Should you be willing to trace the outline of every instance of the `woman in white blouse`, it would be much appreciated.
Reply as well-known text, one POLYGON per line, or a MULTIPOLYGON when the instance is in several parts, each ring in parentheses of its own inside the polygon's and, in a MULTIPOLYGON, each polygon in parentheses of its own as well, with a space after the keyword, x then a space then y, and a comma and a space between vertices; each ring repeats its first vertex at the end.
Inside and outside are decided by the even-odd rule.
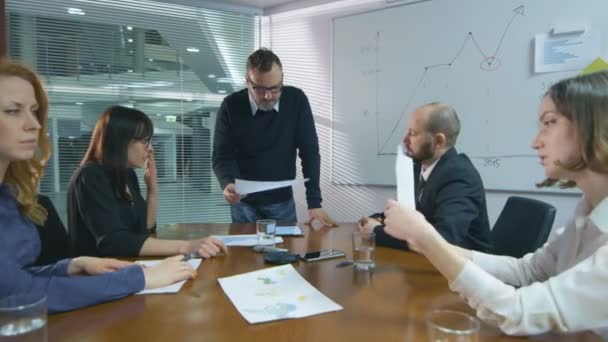
POLYGON ((505 256, 496 256, 463 249, 446 242, 418 211, 400 206, 398 202, 389 201, 385 214, 386 232, 407 242, 415 250, 426 256, 449 281, 451 289, 461 294, 476 311, 479 318, 498 327, 507 334, 520 335, 536 334, 549 331, 566 332, 592 330, 608 339, 608 71, 563 80, 553 85, 543 97, 538 113, 539 129, 532 146, 538 153, 547 178, 539 187, 559 183, 563 187, 577 186, 584 194, 571 219, 566 226, 556 231, 542 248, 519 259, 505 256))

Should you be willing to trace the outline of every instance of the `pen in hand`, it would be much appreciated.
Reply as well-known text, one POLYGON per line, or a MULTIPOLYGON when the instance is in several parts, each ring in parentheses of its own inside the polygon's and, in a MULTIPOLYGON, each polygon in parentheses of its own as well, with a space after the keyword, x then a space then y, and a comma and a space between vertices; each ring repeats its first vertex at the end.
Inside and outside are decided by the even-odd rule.
POLYGON ((185 254, 182 259, 181 261, 187 261, 191 259, 198 258, 200 258, 200 254, 198 252, 194 252, 194 253, 185 254))
MULTIPOLYGON (((205 257, 203 257, 197 252, 193 252, 195 253, 184 254, 182 261, 187 261, 191 259, 197 259, 195 258, 205 259, 205 257)), ((225 254, 221 252, 220 252, 215 255, 216 256, 221 256, 225 254)))

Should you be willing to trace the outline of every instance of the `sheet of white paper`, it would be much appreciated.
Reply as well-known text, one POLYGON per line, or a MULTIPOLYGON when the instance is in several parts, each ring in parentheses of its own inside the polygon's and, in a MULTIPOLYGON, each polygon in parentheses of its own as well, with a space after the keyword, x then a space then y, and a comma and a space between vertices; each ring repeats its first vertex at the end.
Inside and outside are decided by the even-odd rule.
POLYGON ((397 196, 397 199, 401 206, 407 206, 405 207, 415 208, 415 191, 413 167, 412 159, 405 155, 402 144, 399 144, 397 152, 396 161, 397 196))
POLYGON ((535 36, 535 72, 539 73, 572 70, 579 70, 585 67, 596 58, 603 55, 600 33, 592 30, 588 30, 584 33, 564 34, 555 35, 543 34, 539 34, 535 36))
POLYGON ((292 180, 278 181, 254 181, 238 179, 235 179, 236 192, 241 195, 270 190, 291 186, 299 183, 308 181, 308 179, 300 180, 296 179, 292 180))
POLYGON ((300 227, 296 226, 278 226, 277 225, 275 234, 278 235, 288 235, 286 236, 293 235, 303 235, 303 233, 300 227))
POLYGON ((344 309, 324 295, 309 283, 294 269, 292 265, 279 266, 219 279, 218 280, 222 288, 241 315, 250 323, 258 323, 284 319, 304 317, 344 309))
MULTIPOLYGON (((258 243, 257 234, 249 234, 245 235, 213 235, 213 237, 223 241, 226 246, 256 246, 258 243)), ((275 243, 282 243, 283 239, 281 237, 275 236, 275 243)))
MULTIPOLYGON (((181 281, 165 287, 160 288, 143 290, 136 294, 150 294, 173 293, 177 293, 185 283, 187 281, 181 281)), ((151 267, 156 265, 163 260, 142 260, 137 262, 147 267, 151 267)), ((191 259, 187 261, 196 269, 198 268, 202 260, 203 259, 191 259)))

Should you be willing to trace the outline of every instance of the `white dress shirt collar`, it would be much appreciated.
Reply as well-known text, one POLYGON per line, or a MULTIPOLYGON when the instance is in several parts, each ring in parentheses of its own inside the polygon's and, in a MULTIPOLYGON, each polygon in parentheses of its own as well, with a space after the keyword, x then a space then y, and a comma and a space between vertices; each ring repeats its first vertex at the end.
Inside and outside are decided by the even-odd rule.
POLYGON ((424 167, 421 167, 421 176, 424 181, 427 181, 430 176, 430 175, 437 163, 441 158, 437 160, 432 164, 425 169, 424 167))
MULTIPOLYGON (((251 94, 248 88, 248 96, 252 113, 252 114, 254 117, 258 109, 258 106, 251 94)), ((279 112, 279 104, 280 100, 275 104, 274 109, 275 111, 279 112)))

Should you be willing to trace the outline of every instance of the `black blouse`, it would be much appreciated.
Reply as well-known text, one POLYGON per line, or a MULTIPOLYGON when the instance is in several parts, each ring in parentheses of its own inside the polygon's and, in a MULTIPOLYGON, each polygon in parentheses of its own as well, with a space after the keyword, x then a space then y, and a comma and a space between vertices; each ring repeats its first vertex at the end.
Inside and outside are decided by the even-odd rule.
POLYGON ((114 192, 109 175, 104 167, 92 162, 88 162, 76 170, 69 183, 67 204, 69 233, 73 251, 76 256, 106 256, 127 257, 138 256, 143 244, 148 237, 147 222, 147 208, 145 200, 142 198, 136 174, 133 170, 129 169, 127 182, 131 196, 131 200, 122 199, 114 192))

